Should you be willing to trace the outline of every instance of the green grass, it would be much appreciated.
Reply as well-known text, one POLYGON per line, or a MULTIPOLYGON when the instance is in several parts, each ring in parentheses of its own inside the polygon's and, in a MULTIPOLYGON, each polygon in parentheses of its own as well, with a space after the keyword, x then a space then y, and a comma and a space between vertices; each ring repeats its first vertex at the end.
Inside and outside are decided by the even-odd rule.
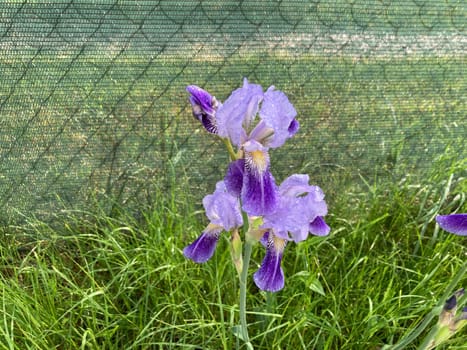
MULTIPOLYGON (((227 235, 223 236, 213 259, 202 265, 197 265, 183 258, 181 250, 200 233, 206 221, 202 212, 195 210, 199 205, 187 191, 183 175, 170 174, 168 191, 154 191, 152 207, 145 208, 137 218, 123 212, 110 217, 97 209, 92 213, 69 213, 60 227, 53 227, 32 218, 24 226, 3 228, 0 250, 0 286, 1 294, 0 349, 234 349, 237 342, 229 328, 238 322, 238 280, 229 256, 227 235)), ((260 246, 254 246, 247 296, 249 331, 255 349, 376 349, 384 344, 394 344, 416 327, 440 300, 453 277, 461 267, 466 257, 465 239, 437 230, 433 217, 439 212, 466 211, 466 194, 465 162, 454 162, 443 156, 436 161, 433 171, 422 180, 409 176, 400 182, 361 179, 329 197, 330 213, 327 220, 333 229, 331 235, 325 238, 313 237, 298 245, 288 244, 283 262, 286 278, 286 288, 272 296, 257 290, 250 276, 261 260, 264 252, 260 246)), ((449 344, 449 349, 462 349, 467 339, 464 332, 449 344)), ((467 276, 463 276, 456 288, 466 286, 467 276)), ((407 349, 414 349, 419 339, 407 349)))

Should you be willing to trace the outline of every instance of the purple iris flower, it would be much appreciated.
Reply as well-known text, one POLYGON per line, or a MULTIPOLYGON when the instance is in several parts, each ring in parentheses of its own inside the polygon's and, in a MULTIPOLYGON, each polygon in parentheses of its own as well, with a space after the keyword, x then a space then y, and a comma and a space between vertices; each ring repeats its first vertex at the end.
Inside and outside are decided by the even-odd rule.
POLYGON ((220 233, 223 231, 229 231, 243 225, 243 221, 238 198, 228 192, 224 182, 222 180, 216 184, 216 189, 213 194, 205 196, 203 200, 203 205, 210 223, 199 237, 191 244, 184 248, 183 252, 185 256, 197 263, 203 263, 210 259, 214 253, 220 233))
POLYGON ((263 223, 260 228, 266 230, 261 242, 266 246, 266 254, 259 269, 254 275, 254 280, 258 287, 263 290, 274 292, 283 288, 284 284, 284 277, 282 269, 280 265, 284 249, 287 242, 292 240, 297 243, 306 239, 310 233, 316 235, 323 236, 329 234, 330 228, 325 222, 323 218, 327 213, 327 206, 324 200, 324 192, 317 186, 308 185, 309 179, 308 175, 295 174, 287 178, 279 187, 278 191, 279 197, 278 204, 274 212, 263 216, 263 223))
POLYGON ((288 138, 292 137, 299 130, 299 124, 295 117, 297 113, 285 94, 271 86, 265 93, 260 85, 248 83, 246 78, 242 88, 236 89, 218 110, 216 116, 218 135, 227 138, 243 152, 242 161, 237 160, 230 164, 225 180, 228 188, 233 193, 241 197, 243 208, 249 215, 260 216, 273 212, 278 202, 277 186, 270 171, 269 148, 276 148, 282 146, 288 138), (259 114, 259 120, 255 122, 259 114))
POLYGON ((193 116, 201 122, 203 126, 208 132, 213 134, 217 134, 216 112, 220 105, 216 98, 210 94, 206 91, 199 87, 194 85, 189 85, 186 89, 190 94, 190 102, 192 106, 192 110, 193 116))
POLYGON ((457 235, 466 236, 467 234, 467 212, 462 214, 438 215, 436 218, 437 223, 439 224, 441 228, 449 232, 457 235))

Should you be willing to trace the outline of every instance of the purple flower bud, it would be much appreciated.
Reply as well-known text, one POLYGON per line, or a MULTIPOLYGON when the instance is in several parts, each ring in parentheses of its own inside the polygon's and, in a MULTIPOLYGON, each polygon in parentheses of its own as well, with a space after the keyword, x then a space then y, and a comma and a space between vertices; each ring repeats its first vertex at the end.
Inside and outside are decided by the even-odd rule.
POLYGON ((190 102, 192 106, 192 110, 193 116, 201 122, 203 126, 208 132, 213 134, 217 134, 216 110, 218 109, 219 105, 217 101, 214 96, 212 96, 206 91, 197 86, 193 85, 190 85, 185 89, 191 94, 190 98, 190 102))

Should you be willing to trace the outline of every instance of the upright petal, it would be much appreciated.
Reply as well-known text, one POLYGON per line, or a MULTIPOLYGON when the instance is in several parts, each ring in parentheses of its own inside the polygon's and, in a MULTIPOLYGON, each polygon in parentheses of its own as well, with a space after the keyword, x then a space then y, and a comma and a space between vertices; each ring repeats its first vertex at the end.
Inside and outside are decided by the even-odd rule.
POLYGON ((266 124, 270 128, 274 131, 274 134, 265 145, 272 148, 276 148, 282 146, 286 140, 294 134, 298 129, 298 123, 293 122, 297 113, 295 109, 286 96, 282 91, 276 90, 272 86, 264 93, 264 97, 259 114, 261 118, 266 124))
POLYGON ((257 113, 259 104, 263 97, 262 87, 260 85, 250 84, 245 78, 243 87, 235 90, 231 94, 217 112, 216 117, 218 128, 218 134, 222 137, 228 137, 235 146, 239 147, 246 140, 246 136, 257 113))
POLYGON ((277 237, 270 233, 267 236, 266 254, 259 269, 255 273, 253 277, 255 283, 260 289, 265 291, 276 292, 280 290, 284 287, 284 274, 281 266, 281 262, 286 241, 277 237))
POLYGON ((278 200, 277 189, 274 178, 270 172, 269 165, 269 156, 265 147, 255 141, 249 141, 244 144, 245 160, 245 170, 243 180, 241 195, 243 209, 251 216, 260 216, 274 211, 277 205, 278 200))
POLYGON ((279 190, 282 196, 291 197, 297 197, 310 192, 312 188, 309 184, 309 176, 305 174, 293 174, 284 180, 279 187, 279 190))
POLYGON ((312 217, 311 222, 318 216, 324 217, 328 213, 327 205, 324 199, 324 193, 320 187, 313 185, 307 195, 304 197, 307 202, 307 208, 309 215, 312 217))
POLYGON ((436 216, 436 220, 441 228, 449 232, 457 235, 466 236, 467 234, 467 212, 462 214, 440 215, 436 216))
POLYGON ((210 259, 213 255, 217 244, 222 227, 217 225, 210 224, 200 236, 191 244, 185 247, 183 251, 184 256, 188 258, 197 263, 203 263, 210 259))
POLYGON ((210 94, 206 91, 199 87, 195 85, 189 85, 186 89, 190 94, 190 102, 192 106, 192 112, 194 117, 199 120, 207 131, 216 135, 217 131, 217 124, 215 115, 219 104, 215 98, 215 97, 210 94))

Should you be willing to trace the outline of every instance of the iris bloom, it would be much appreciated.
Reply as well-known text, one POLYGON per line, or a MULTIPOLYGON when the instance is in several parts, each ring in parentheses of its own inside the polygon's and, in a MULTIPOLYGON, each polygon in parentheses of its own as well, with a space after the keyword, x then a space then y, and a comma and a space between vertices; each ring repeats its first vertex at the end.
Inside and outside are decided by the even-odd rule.
POLYGON ((243 209, 250 215, 259 216, 273 212, 278 203, 277 185, 270 171, 269 148, 276 148, 282 146, 288 138, 292 137, 299 130, 299 125, 295 117, 297 113, 285 94, 272 86, 264 92, 260 85, 251 84, 245 79, 242 87, 234 91, 218 110, 216 114, 217 130, 220 137, 227 138, 241 151, 242 157, 230 164, 227 176, 227 186, 230 191, 241 197, 243 209), (241 174, 242 178, 232 178, 231 174, 241 174))
POLYGON ((465 213, 463 214, 437 215, 436 219, 437 223, 439 224, 441 228, 449 232, 457 235, 466 236, 467 234, 467 214, 465 213))
POLYGON ((260 289, 268 291, 275 292, 283 288, 284 284, 284 276, 281 264, 284 249, 288 241, 300 242, 306 239, 310 233, 315 235, 322 236, 329 234, 330 228, 325 222, 323 218, 327 213, 327 206, 324 200, 324 192, 317 186, 308 185, 309 179, 308 175, 303 175, 295 174, 283 181, 278 190, 278 204, 275 211, 270 214, 263 216, 263 224, 259 227, 265 231, 261 241, 266 247, 266 255, 259 269, 253 276, 256 284, 260 289))
POLYGON ((238 198, 230 194, 227 190, 223 181, 216 183, 216 189, 213 194, 205 196, 203 200, 203 205, 210 222, 200 236, 191 244, 184 248, 183 252, 185 256, 197 263, 204 263, 213 256, 221 231, 230 231, 243 225, 243 221, 238 198))

